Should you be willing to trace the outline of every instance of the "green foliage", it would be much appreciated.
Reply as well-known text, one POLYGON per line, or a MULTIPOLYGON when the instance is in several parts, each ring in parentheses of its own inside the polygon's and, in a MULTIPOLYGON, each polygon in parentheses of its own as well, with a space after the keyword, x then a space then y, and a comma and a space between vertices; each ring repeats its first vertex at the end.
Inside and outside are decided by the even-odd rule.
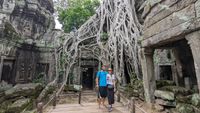
POLYGON ((175 82, 174 81, 166 80, 158 80, 157 79, 156 84, 157 89, 161 88, 165 86, 171 86, 175 85, 175 82))
POLYGON ((74 87, 73 85, 65 85, 64 90, 64 92, 72 91, 73 92, 77 92, 77 91, 74 87))
POLYGON ((61 55, 60 60, 61 70, 62 72, 64 67, 61 67, 67 63, 66 60, 66 59, 68 56, 65 52, 61 52, 61 53, 60 57, 61 55))
POLYGON ((59 76, 58 83, 59 83, 63 82, 64 70, 63 69, 59 69, 59 76))
POLYGON ((161 90, 173 92, 176 96, 179 95, 186 96, 191 94, 192 92, 192 91, 183 87, 177 86, 165 86, 159 89, 161 90))
POLYGON ((65 33, 66 32, 70 32, 73 28, 74 27, 78 28, 77 29, 82 25, 93 15, 94 15, 96 10, 100 3, 99 0, 68 0, 68 4, 69 4, 67 9, 62 9, 60 8, 58 9, 59 13, 59 20, 63 25, 65 33))
POLYGON ((107 42, 109 35, 108 33, 104 32, 102 33, 101 34, 101 41, 103 42, 107 42))
POLYGON ((44 85, 47 83, 45 83, 45 79, 44 76, 45 78, 45 73, 43 72, 41 73, 39 73, 37 77, 33 80, 33 83, 40 83, 44 85))
POLYGON ((68 78, 68 83, 73 83, 74 77, 73 73, 69 73, 68 78))
POLYGON ((144 99, 144 91, 143 84, 142 80, 138 80, 136 75, 134 73, 131 77, 130 75, 131 80, 130 78, 130 82, 125 88, 126 96, 129 97, 134 97, 132 96, 137 97, 138 97, 142 99, 144 99))

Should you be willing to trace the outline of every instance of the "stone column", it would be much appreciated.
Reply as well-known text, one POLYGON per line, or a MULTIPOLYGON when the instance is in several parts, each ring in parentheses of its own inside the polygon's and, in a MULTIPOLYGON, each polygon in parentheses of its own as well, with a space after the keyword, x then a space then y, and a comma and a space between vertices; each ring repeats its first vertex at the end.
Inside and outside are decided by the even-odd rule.
POLYGON ((148 104, 149 103, 153 103, 155 99, 154 94, 156 87, 155 77, 154 72, 154 67, 153 56, 154 50, 152 49, 146 48, 142 48, 141 59, 142 66, 143 80, 144 87, 145 93, 145 98, 148 104))
POLYGON ((199 92, 200 94, 200 53, 199 55, 200 49, 200 32, 194 32, 190 34, 185 37, 188 41, 188 43, 190 46, 193 56, 195 68, 196 75, 198 86, 199 92))
POLYGON ((154 67, 155 65, 154 69, 155 67, 154 71, 155 69, 155 78, 156 80, 160 80, 160 68, 159 64, 155 63, 154 67))
POLYGON ((0 56, 1 60, 0 58, 0 83, 1 81, 3 68, 3 63, 4 57, 2 56, 0 56))
POLYGON ((184 80, 183 76, 182 67, 182 63, 181 63, 177 49, 178 48, 173 48, 173 54, 175 58, 176 68, 177 72, 176 81, 175 81, 177 86, 183 86, 184 81, 183 78, 184 80))
POLYGON ((178 84, 178 78, 176 66, 174 63, 171 67, 173 80, 176 84, 178 87, 179 82, 178 84))

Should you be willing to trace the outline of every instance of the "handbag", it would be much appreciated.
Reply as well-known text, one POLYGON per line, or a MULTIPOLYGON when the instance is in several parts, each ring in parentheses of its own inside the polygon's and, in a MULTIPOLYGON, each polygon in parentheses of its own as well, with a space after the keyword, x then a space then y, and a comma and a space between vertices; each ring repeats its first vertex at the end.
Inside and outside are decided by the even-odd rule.
POLYGON ((112 85, 108 85, 107 88, 110 89, 114 88, 114 86, 112 85))

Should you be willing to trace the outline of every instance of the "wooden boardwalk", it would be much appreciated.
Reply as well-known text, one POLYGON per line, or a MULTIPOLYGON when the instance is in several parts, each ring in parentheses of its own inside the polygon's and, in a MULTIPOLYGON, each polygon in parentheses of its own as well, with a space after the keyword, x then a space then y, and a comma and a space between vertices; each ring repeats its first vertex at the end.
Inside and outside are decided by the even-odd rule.
MULTIPOLYGON (((99 108, 98 104, 96 102, 96 97, 95 93, 91 95, 88 94, 88 92, 82 96, 82 104, 78 104, 78 100, 76 96, 67 96, 64 98, 59 101, 61 101, 60 104, 58 104, 54 110, 53 107, 51 107, 47 108, 46 112, 43 113, 104 113, 108 112, 108 109, 106 107, 102 106, 99 108), (69 102, 69 100, 71 101, 75 101, 73 102, 69 102), (64 103, 62 102, 65 101, 64 103)), ((128 106, 125 106, 121 103, 116 102, 113 106, 113 111, 110 113, 131 113, 128 110, 128 106)), ((137 109, 136 107, 136 113, 144 113, 137 109)))
MULTIPOLYGON (((51 109, 47 112, 50 113, 104 113, 108 112, 108 109, 102 106, 100 109, 96 103, 85 103, 80 105, 78 104, 64 104, 56 106, 56 108, 55 109, 51 109)), ((113 109, 112 113, 129 113, 127 109, 125 109, 127 108, 119 104, 115 104, 113 107, 113 109)))

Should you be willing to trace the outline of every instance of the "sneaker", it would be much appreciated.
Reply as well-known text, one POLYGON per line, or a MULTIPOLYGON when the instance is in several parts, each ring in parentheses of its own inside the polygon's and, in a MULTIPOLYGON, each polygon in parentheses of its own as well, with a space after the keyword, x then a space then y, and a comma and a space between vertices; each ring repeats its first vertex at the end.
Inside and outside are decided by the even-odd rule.
POLYGON ((108 110, 110 113, 112 110, 112 108, 110 106, 108 110))

